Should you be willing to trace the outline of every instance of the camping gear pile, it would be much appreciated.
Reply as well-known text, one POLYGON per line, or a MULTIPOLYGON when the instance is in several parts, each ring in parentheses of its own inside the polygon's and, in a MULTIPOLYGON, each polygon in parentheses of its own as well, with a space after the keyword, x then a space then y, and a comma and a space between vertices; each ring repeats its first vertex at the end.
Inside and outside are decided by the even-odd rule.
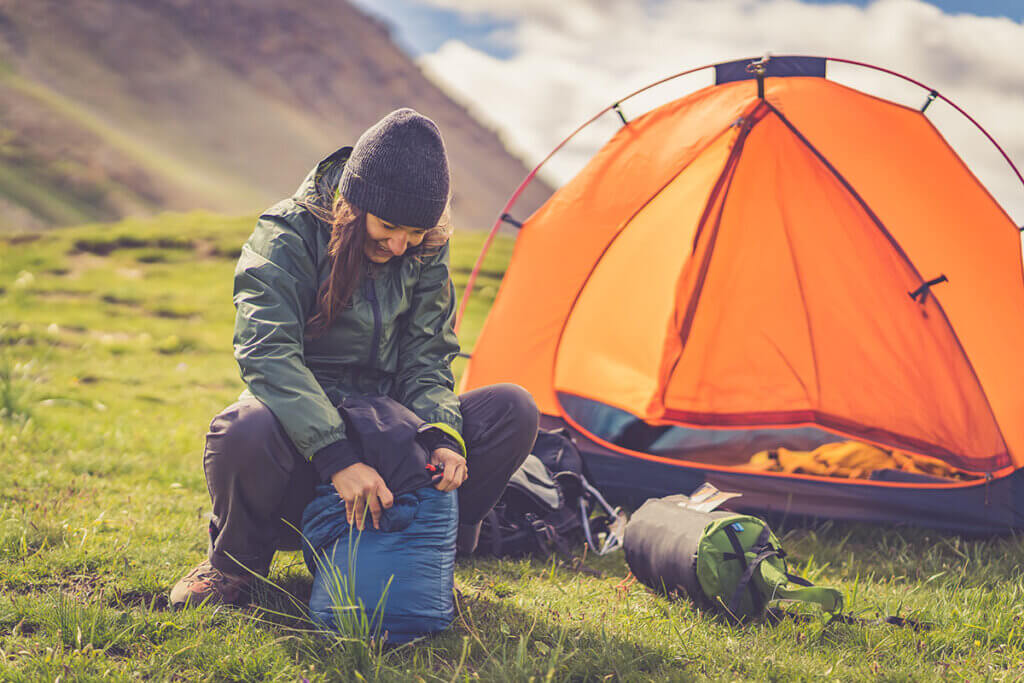
MULTIPOLYGON (((690 496, 678 495, 648 500, 629 519, 620 508, 611 508, 597 490, 587 482, 579 452, 565 430, 541 430, 533 452, 514 475, 497 505, 485 521, 477 554, 547 557, 556 552, 568 560, 575 547, 585 540, 588 551, 603 555, 622 547, 632 574, 651 589, 665 594, 688 596, 697 606, 725 614, 736 621, 760 616, 772 600, 785 600, 815 603, 833 615, 842 611, 843 597, 836 589, 815 586, 788 572, 782 545, 764 521, 752 516, 717 510, 718 506, 739 496, 705 484, 690 496)), ((580 561, 570 566, 587 570, 580 561)))
POLYGON ((514 202, 536 168, 502 212, 518 230, 514 253, 463 376, 462 391, 500 382, 516 382, 535 396, 545 428, 567 428, 577 440, 595 484, 612 502, 637 505, 649 498, 693 490, 705 481, 744 494, 740 505, 751 511, 927 525, 950 530, 987 533, 1024 528, 1024 362, 1024 279, 1019 228, 960 159, 928 117, 940 108, 956 107, 945 96, 891 72, 834 58, 774 57, 713 65, 714 84, 637 116, 628 96, 601 113, 622 126, 582 170, 530 216, 515 215, 514 202), (898 481, 750 469, 743 461, 716 462, 714 442, 698 457, 674 457, 607 441, 567 407, 572 397, 605 404, 652 425, 699 429, 761 430, 811 427, 851 440, 942 462, 972 479, 898 481), (878 70, 912 83, 921 107, 896 103, 829 80, 825 71, 834 63, 878 70))

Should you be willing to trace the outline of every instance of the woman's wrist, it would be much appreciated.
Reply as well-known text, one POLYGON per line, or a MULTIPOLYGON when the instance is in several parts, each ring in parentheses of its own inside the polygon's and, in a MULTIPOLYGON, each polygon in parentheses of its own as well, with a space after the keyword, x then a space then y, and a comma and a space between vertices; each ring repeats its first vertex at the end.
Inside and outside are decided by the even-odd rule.
POLYGON ((417 436, 417 441, 430 453, 439 448, 448 448, 458 453, 462 452, 462 447, 455 438, 436 427, 430 427, 420 432, 417 436))
POLYGON ((334 474, 360 461, 358 454, 347 439, 342 439, 331 443, 317 451, 312 458, 312 463, 316 469, 322 481, 329 482, 334 474))

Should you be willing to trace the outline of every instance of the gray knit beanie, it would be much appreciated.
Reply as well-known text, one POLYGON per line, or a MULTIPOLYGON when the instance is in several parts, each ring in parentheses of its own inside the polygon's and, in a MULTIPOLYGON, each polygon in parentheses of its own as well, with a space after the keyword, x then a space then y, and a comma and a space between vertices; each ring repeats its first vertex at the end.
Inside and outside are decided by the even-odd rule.
POLYGON ((444 144, 437 126, 428 118, 409 108, 403 108, 390 113, 367 130, 357 141, 342 173, 339 189, 344 198, 354 206, 391 223, 420 228, 432 228, 437 224, 447 205, 449 197, 449 168, 444 144))

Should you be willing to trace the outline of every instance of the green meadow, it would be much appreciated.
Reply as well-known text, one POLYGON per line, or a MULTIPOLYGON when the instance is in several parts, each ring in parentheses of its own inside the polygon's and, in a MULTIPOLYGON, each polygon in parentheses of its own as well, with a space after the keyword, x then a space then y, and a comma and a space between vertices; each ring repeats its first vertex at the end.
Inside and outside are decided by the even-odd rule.
MULTIPOLYGON (((390 649, 350 634, 329 637, 312 632, 301 608, 312 583, 298 553, 279 553, 267 584, 246 609, 206 607, 176 613, 167 609, 166 591, 204 555, 208 497, 200 459, 209 418, 234 399, 242 388, 231 352, 231 272, 254 219, 190 213, 0 238, 0 681, 110 680, 311 681, 358 680, 488 681, 611 680, 1024 680, 1024 542, 1017 538, 967 539, 918 529, 832 523, 778 529, 796 573, 843 590, 851 620, 832 620, 811 608, 785 605, 764 620, 738 626, 630 582, 622 553, 583 560, 599 577, 556 559, 460 560, 456 572, 458 616, 447 633, 390 649), (910 619, 902 628, 878 622, 886 614, 910 619)), ((471 349, 513 247, 511 238, 499 239, 477 287, 462 334, 463 348, 471 349)), ((468 232, 454 237, 454 276, 461 291, 484 236, 468 232)))

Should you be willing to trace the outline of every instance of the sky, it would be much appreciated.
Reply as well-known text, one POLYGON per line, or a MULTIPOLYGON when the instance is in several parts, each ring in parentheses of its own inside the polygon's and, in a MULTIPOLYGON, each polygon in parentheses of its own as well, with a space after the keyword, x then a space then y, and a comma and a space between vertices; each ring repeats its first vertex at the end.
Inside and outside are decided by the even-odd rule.
MULTIPOLYGON (((358 4, 389 22, 399 43, 412 54, 429 77, 499 133, 508 148, 532 167, 572 130, 611 103, 642 86, 687 68, 765 54, 810 54, 853 59, 895 70, 938 90, 978 120, 1024 171, 1024 0, 554 0, 354 0, 358 4)), ((941 101, 929 106, 929 116, 945 137, 1018 224, 1024 224, 1024 186, 992 144, 969 122, 941 101)), ((557 185, 572 176, 618 128, 617 118, 608 114, 586 130, 545 166, 544 176, 557 185)), ((917 108, 928 93, 893 77, 830 62, 829 78, 917 108)), ((671 82, 622 105, 629 117, 711 83, 710 70, 671 82)))

